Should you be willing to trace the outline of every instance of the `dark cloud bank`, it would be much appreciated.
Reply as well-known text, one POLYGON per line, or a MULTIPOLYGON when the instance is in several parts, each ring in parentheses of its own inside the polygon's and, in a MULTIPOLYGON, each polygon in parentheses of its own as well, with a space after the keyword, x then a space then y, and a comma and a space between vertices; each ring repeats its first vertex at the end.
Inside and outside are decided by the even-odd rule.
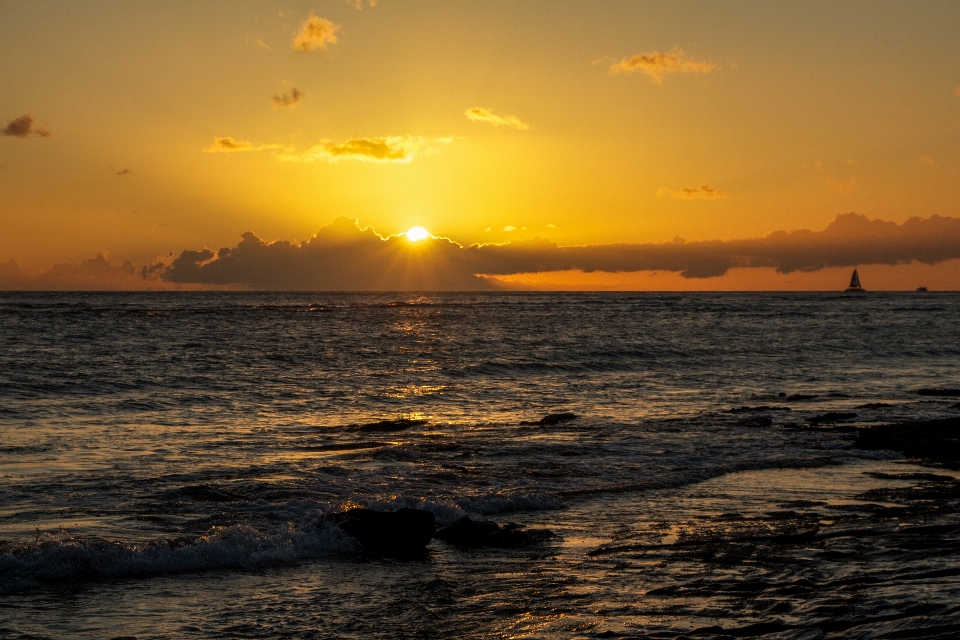
MULTIPOLYGON (((214 250, 184 251, 176 258, 148 265, 135 274, 124 264, 123 280, 134 277, 157 284, 235 286, 257 290, 472 290, 497 288, 498 282, 485 277, 564 270, 619 272, 644 271, 672 271, 686 278, 708 278, 722 275, 735 267, 768 267, 786 273, 835 267, 874 264, 902 264, 916 261, 930 264, 960 258, 960 219, 937 216, 925 219, 912 218, 899 225, 851 213, 840 215, 822 231, 780 231, 753 239, 560 247, 546 240, 536 239, 497 245, 461 246, 449 240, 436 237, 413 244, 403 236, 383 237, 347 218, 340 218, 303 243, 265 242, 248 231, 236 247, 214 250)), ((48 272, 32 280, 21 275, 20 287, 52 275, 48 272)), ((97 260, 96 265, 84 263, 88 269, 108 266, 97 260)), ((64 265, 58 265, 61 279, 66 276, 64 265)), ((8 262, 8 277, 16 266, 8 262)), ((5 282, 0 267, 0 288, 5 282)))
POLYGON ((706 278, 723 275, 733 267, 771 267, 785 273, 864 264, 934 263, 960 257, 960 219, 935 216, 928 219, 913 218, 901 224, 876 220, 852 213, 841 215, 823 231, 779 231, 759 239, 559 247, 547 240, 535 239, 499 245, 475 245, 465 248, 447 239, 432 239, 414 244, 401 235, 383 239, 370 228, 361 230, 352 219, 340 218, 301 245, 281 241, 267 244, 248 231, 236 247, 212 251, 184 251, 161 275, 170 282, 216 284, 241 284, 257 289, 394 290, 417 289, 479 289, 493 286, 484 276, 566 270, 621 272, 650 270, 679 272, 685 278, 706 278))

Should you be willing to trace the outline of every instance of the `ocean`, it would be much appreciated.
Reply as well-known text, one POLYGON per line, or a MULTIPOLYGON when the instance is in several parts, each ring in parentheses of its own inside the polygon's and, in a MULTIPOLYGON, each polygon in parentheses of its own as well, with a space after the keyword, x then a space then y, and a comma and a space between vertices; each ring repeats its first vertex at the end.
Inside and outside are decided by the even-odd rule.
POLYGON ((874 425, 960 416, 957 397, 918 395, 918 389, 960 389, 960 293, 400 293, 217 293, 0 293, 0 636, 7 638, 777 638, 954 638, 960 634, 960 472, 887 450, 858 448, 857 430, 874 425), (412 508, 430 511, 441 528, 464 516, 553 533, 528 544, 463 548, 436 538, 414 558, 369 557, 330 516, 358 506, 383 511, 412 508))

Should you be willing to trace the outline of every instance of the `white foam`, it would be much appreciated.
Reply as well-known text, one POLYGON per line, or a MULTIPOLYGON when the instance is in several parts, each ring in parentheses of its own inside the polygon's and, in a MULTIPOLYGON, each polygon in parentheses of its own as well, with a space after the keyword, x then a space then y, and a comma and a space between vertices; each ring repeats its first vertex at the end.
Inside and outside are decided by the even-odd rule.
POLYGON ((296 563, 329 555, 355 551, 355 543, 337 527, 318 516, 300 526, 290 523, 280 530, 266 532, 248 525, 214 526, 205 534, 182 546, 173 541, 161 541, 144 545, 127 544, 100 540, 81 540, 64 533, 57 534, 45 533, 39 535, 34 543, 0 554, 0 594, 51 583, 197 572, 220 569, 250 569, 296 563))

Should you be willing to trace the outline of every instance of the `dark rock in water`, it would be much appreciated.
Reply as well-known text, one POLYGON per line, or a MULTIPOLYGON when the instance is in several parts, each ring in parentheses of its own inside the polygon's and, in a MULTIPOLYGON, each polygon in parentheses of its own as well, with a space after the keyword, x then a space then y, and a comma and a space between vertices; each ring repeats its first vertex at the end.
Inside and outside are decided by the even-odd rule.
POLYGON ((520 425, 538 425, 545 426, 552 425, 576 419, 577 417, 574 413, 568 412, 563 413, 549 414, 545 416, 538 421, 521 421, 520 425))
POLYGON ((331 519, 338 524, 345 533, 359 542, 364 555, 382 557, 414 557, 424 554, 426 546, 434 536, 436 528, 434 515, 428 511, 406 508, 390 512, 383 512, 359 508, 332 515, 331 519))
POLYGON ((952 468, 960 468, 960 418, 948 418, 944 419, 873 426, 859 430, 855 447, 871 450, 886 449, 898 451, 911 458, 920 458, 952 468))
POLYGON ((357 430, 363 432, 392 432, 401 431, 416 426, 427 424, 428 420, 418 419, 413 419, 402 418, 393 420, 384 420, 374 423, 364 424, 357 427, 357 430))
POLYGON ((936 396, 947 397, 960 396, 960 389, 940 389, 922 388, 915 393, 921 396, 936 396))
POLYGON ((829 412, 824 414, 810 418, 808 422, 812 425, 818 425, 853 420, 857 415, 856 413, 844 412, 829 412))
POLYGON ((508 523, 502 526, 492 521, 474 521, 466 515, 452 524, 438 531, 435 536, 461 549, 470 549, 487 547, 500 548, 517 548, 531 546, 556 536, 552 532, 546 529, 527 529, 515 523, 508 523))

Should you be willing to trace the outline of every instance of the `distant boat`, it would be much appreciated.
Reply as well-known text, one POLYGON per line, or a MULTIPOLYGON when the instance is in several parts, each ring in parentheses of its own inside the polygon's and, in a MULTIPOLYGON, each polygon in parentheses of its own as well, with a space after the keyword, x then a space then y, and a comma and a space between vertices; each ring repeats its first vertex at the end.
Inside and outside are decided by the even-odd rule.
POLYGON ((924 286, 919 286, 921 287, 917 287, 916 290, 918 292, 927 292, 928 290, 928 288, 924 286))
POLYGON ((850 286, 845 290, 848 292, 863 292, 866 290, 862 288, 856 267, 851 277, 850 286))

